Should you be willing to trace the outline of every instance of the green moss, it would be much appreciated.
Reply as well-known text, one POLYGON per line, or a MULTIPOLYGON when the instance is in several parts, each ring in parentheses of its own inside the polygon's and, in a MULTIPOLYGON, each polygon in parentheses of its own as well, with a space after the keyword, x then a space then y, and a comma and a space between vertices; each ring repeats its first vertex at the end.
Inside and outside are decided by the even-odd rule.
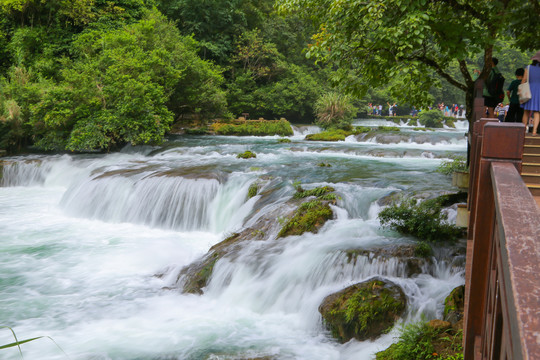
POLYGON ((373 128, 362 126, 358 126, 360 127, 355 127, 353 131, 356 134, 366 133, 371 131, 372 129, 373 128))
POLYGON ((248 150, 243 153, 238 154, 237 157, 238 158, 246 159, 251 158, 256 158, 256 154, 248 150))
POLYGON ((316 233, 318 230, 325 222, 333 217, 333 213, 328 203, 324 203, 320 200, 312 200, 314 201, 305 202, 298 208, 293 217, 288 220, 278 234, 278 238, 293 235, 300 235, 306 232, 312 232, 316 233))
POLYGON ((332 192, 336 190, 335 189, 329 186, 318 187, 310 190, 303 190, 300 186, 296 186, 297 192, 292 196, 297 199, 304 198, 311 196, 320 197, 327 194, 332 192))
POLYGON ((278 143, 291 143, 291 140, 287 138, 280 138, 279 140, 278 138, 278 143))
POLYGON ((320 167, 329 167, 333 166, 329 163, 322 162, 317 165, 320 167))
POLYGON ((344 309, 339 309, 334 311, 337 316, 344 315, 347 323, 355 328, 355 333, 364 333, 368 327, 372 323, 380 321, 385 317, 388 312, 399 313, 404 309, 404 304, 393 298, 389 290, 383 289, 378 297, 371 290, 376 287, 383 287, 385 284, 381 281, 372 281, 369 286, 358 291, 346 301, 344 309), (341 311, 343 314, 339 314, 341 311))
POLYGON ((380 280, 373 280, 359 286, 354 286, 345 291, 340 297, 333 301, 329 308, 323 314, 326 323, 332 332, 333 336, 342 342, 348 341, 352 337, 359 340, 376 337, 392 328, 396 317, 400 315, 405 309, 405 300, 402 296, 397 296, 396 290, 388 287, 386 283, 380 280))
POLYGON ((336 130, 332 130, 324 131, 319 133, 313 134, 308 134, 305 138, 306 140, 313 141, 341 141, 345 140, 346 137, 352 134, 352 132, 350 132, 343 130, 336 130))
POLYGON ((289 122, 283 118, 279 120, 238 120, 225 123, 220 122, 212 124, 212 128, 216 134, 221 135, 254 136, 262 136, 275 135, 288 136, 293 135, 293 131, 289 122))
POLYGON ((256 182, 251 184, 248 190, 248 199, 252 198, 252 197, 256 196, 258 191, 259 186, 256 182))
POLYGON ((416 131, 428 131, 428 130, 427 128, 419 127, 414 127, 413 130, 416 131))
POLYGON ((444 314, 445 320, 451 312, 458 313, 463 312, 464 296, 465 289, 464 285, 454 288, 449 296, 445 300, 444 314))
POLYGON ((389 132, 400 131, 399 127, 391 126, 378 126, 378 130, 384 132, 389 132))
POLYGON ((414 253, 415 256, 425 258, 429 257, 433 255, 433 250, 429 244, 427 242, 421 241, 415 246, 414 253))

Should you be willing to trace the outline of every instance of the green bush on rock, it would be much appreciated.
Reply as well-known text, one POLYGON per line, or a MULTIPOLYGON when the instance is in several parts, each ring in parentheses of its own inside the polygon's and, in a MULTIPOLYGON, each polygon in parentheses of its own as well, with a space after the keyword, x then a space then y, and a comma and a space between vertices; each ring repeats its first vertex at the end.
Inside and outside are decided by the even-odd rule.
POLYGON ((419 123, 424 126, 426 127, 435 128, 443 128, 443 122, 444 118, 442 112, 438 110, 426 110, 428 111, 423 111, 419 113, 418 118, 419 123))
POLYGON ((278 234, 278 238, 293 235, 300 235, 306 232, 312 232, 316 233, 318 230, 325 222, 333 217, 333 213, 328 203, 326 203, 320 200, 313 200, 301 204, 295 213, 293 217, 288 220, 278 234))
POLYGON ((378 215, 381 225, 389 227, 405 235, 411 235, 423 240, 434 242, 447 240, 452 241, 456 240, 463 235, 463 230, 452 224, 446 222, 447 216, 442 211, 442 197, 419 202, 415 198, 405 199, 398 203, 394 203, 381 211, 378 215))
POLYGON ((374 279, 361 283, 353 285, 339 292, 327 296, 320 305, 319 310, 326 324, 330 329, 333 336, 342 342, 346 342, 353 338, 361 341, 375 338, 392 328, 395 322, 403 313, 406 307, 406 298, 400 287, 392 283, 378 279, 374 279))
POLYGON ((403 327, 400 331, 399 341, 393 344, 387 349, 376 354, 376 360, 456 360, 463 359, 462 338, 463 334, 462 330, 456 330, 450 327, 449 323, 438 320, 433 320, 428 323, 424 322, 412 323, 403 327))

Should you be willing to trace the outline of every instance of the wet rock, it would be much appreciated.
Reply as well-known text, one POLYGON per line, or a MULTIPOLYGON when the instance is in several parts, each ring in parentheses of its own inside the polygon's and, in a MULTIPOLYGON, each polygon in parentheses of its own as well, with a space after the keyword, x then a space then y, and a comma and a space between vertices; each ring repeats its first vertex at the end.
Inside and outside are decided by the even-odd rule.
POLYGON ((210 248, 207 254, 201 259, 183 268, 178 275, 174 287, 181 288, 183 293, 203 294, 203 288, 206 287, 211 276, 215 265, 220 259, 225 258, 234 259, 245 241, 267 240, 271 235, 276 233, 280 226, 279 222, 275 220, 281 216, 291 217, 295 209, 286 203, 266 213, 262 216, 251 219, 251 226, 237 233, 232 234, 224 240, 210 248))
POLYGON ((402 315, 406 308, 406 299, 405 295, 400 287, 386 280, 376 278, 353 285, 326 297, 322 302, 319 309, 325 324, 331 331, 335 338, 344 343, 354 338, 360 341, 377 338, 392 327, 397 319, 402 315))
POLYGON ((444 315, 443 319, 454 325, 463 319, 464 307, 464 296, 465 286, 463 285, 453 289, 449 296, 445 300, 444 315))
POLYGON ((418 244, 402 244, 400 245, 389 245, 377 248, 367 249, 351 249, 346 251, 348 263, 355 263, 358 256, 364 256, 373 259, 381 259, 385 260, 396 259, 405 265, 405 276, 410 277, 423 273, 423 268, 433 263, 431 257, 426 257, 418 256, 417 253, 418 244))
POLYGON ((438 332, 442 332, 447 330, 451 328, 452 326, 450 322, 441 320, 439 319, 434 319, 428 322, 428 326, 437 331, 438 332))

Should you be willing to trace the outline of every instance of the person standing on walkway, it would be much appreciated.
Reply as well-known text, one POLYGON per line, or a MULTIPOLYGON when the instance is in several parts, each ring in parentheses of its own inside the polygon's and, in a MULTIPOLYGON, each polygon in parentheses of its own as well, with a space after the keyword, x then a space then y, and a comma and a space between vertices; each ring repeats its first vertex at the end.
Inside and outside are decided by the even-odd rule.
POLYGON ((531 92, 531 99, 520 106, 524 109, 523 119, 522 117, 523 124, 527 127, 529 118, 532 113, 533 121, 533 128, 532 135, 536 137, 538 127, 540 120, 540 50, 531 58, 532 62, 526 69, 522 81, 523 84, 528 80, 531 92))
POLYGON ((501 81, 499 75, 501 74, 497 67, 498 62, 497 58, 493 57, 491 64, 491 69, 485 82, 483 92, 484 104, 487 108, 487 118, 495 118, 494 109, 504 98, 504 91, 499 81, 505 82, 503 77, 501 81))
POLYGON ((509 99, 509 107, 508 111, 506 115, 505 122, 522 122, 523 114, 523 110, 520 105, 518 93, 518 87, 521 83, 523 78, 524 72, 524 68, 519 68, 515 70, 516 79, 511 82, 507 90, 507 95, 509 99))

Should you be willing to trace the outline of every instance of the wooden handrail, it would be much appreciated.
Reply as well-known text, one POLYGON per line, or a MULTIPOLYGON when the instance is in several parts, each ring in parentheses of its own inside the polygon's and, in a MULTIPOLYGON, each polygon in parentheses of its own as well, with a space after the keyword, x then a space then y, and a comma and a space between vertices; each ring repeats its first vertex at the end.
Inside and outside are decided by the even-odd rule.
POLYGON ((477 139, 472 141, 471 156, 471 180, 469 198, 470 214, 467 254, 464 335, 464 359, 540 359, 540 212, 530 192, 523 182, 519 173, 523 152, 524 128, 522 124, 503 124, 485 121, 474 128, 480 128, 477 139))

